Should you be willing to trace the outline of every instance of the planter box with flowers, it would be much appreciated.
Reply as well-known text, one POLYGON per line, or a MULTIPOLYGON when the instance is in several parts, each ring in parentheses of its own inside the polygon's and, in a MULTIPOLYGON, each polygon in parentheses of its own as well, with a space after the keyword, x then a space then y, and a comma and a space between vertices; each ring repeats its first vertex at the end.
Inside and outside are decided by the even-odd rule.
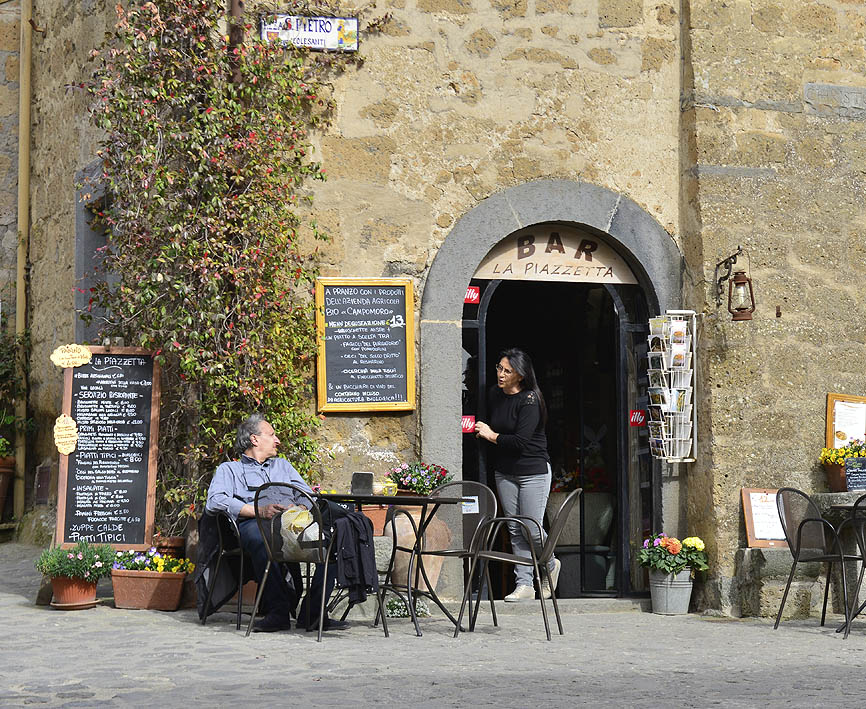
POLYGON ((393 468, 388 473, 387 478, 398 485, 398 494, 413 493, 424 496, 429 495, 432 490, 452 480, 453 476, 442 466, 420 462, 404 463, 393 468))
POLYGON ((704 571, 708 569, 708 558, 703 541, 698 537, 688 537, 681 542, 676 538, 661 533, 645 540, 637 555, 640 564, 649 569, 653 613, 668 615, 687 614, 693 585, 692 576, 695 571, 704 571))
POLYGON ((109 575, 114 551, 109 545, 94 545, 84 540, 69 548, 56 547, 44 550, 35 562, 36 569, 51 579, 53 594, 52 607, 64 610, 76 610, 93 607, 96 603, 96 589, 98 580, 109 575))
POLYGON ((820 455, 820 459, 826 474, 828 487, 831 492, 847 492, 847 483, 845 469, 845 461, 849 458, 866 457, 866 442, 856 439, 852 439, 847 446, 836 448, 823 448, 820 455))
POLYGON ((179 607, 186 574, 194 570, 194 564, 187 559, 174 557, 161 554, 153 547, 146 552, 130 551, 120 551, 115 554, 111 573, 114 592, 115 607, 125 609, 143 609, 173 611, 179 607))

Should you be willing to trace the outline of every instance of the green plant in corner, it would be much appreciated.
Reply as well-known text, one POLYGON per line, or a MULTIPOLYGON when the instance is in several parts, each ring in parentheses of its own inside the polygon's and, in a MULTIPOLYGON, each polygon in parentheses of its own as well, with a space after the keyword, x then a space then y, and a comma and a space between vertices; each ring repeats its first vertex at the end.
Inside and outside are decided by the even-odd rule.
POLYGON ((323 64, 304 51, 254 39, 251 27, 227 16, 224 2, 157 1, 117 8, 117 25, 103 47, 92 52, 97 65, 92 81, 81 85, 92 96, 91 119, 102 130, 100 179, 109 196, 96 211, 108 238, 100 268, 113 276, 94 288, 90 302, 107 312, 101 333, 156 352, 163 369, 157 495, 157 527, 168 536, 182 531, 189 517, 199 514, 213 469, 232 454, 231 435, 239 420, 252 410, 265 410, 284 443, 284 454, 306 475, 318 459, 318 445, 309 434, 318 421, 309 404, 313 380, 311 366, 316 349, 312 289, 316 273, 316 241, 324 236, 304 215, 308 182, 326 178, 320 164, 311 158, 310 132, 328 116, 332 106, 318 77, 321 71, 339 71, 340 57, 334 54, 323 64))
POLYGON ((16 431, 30 431, 33 427, 32 419, 15 416, 16 402, 26 394, 26 378, 28 374, 26 366, 29 362, 30 340, 28 331, 21 335, 16 335, 9 330, 6 315, 0 316, 0 458, 14 456, 14 442, 16 431))

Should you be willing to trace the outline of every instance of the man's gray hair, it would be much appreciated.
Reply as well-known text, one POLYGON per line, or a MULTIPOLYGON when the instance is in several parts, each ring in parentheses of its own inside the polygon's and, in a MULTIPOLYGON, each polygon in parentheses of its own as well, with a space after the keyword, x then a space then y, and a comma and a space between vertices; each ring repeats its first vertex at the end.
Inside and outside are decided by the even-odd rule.
POLYGON ((256 412, 248 416, 238 427, 236 433, 236 447, 238 452, 242 453, 252 447, 251 436, 259 434, 261 424, 266 420, 263 414, 256 412))

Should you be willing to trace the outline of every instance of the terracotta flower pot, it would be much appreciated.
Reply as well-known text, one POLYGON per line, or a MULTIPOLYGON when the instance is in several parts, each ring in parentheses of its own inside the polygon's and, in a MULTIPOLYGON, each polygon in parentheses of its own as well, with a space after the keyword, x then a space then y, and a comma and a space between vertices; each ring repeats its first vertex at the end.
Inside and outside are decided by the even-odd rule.
POLYGON ((96 595, 97 583, 74 577, 57 576, 51 579, 53 598, 51 605, 56 608, 64 610, 76 610, 93 607, 96 603, 96 595))
POLYGON ((183 536, 160 537, 158 536, 153 539, 153 545, 162 556, 177 558, 184 558, 186 540, 183 536))
POLYGON ((847 492, 847 483, 844 464, 832 463, 823 463, 829 489, 832 492, 847 492))
POLYGON ((384 505, 362 505, 362 513, 371 520, 373 527, 373 536, 381 536, 385 533, 383 531, 389 507, 384 505))
POLYGON ((136 570, 112 569, 112 580, 115 607, 125 609, 143 609, 173 611, 179 607, 186 573, 157 572, 136 570))

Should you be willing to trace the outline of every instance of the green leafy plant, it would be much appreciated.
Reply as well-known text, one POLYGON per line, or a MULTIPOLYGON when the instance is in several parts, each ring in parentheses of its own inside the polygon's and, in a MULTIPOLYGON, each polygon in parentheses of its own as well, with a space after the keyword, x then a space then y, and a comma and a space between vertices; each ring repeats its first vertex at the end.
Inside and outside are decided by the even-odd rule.
MULTIPOLYGON (((385 616, 391 618, 408 618, 410 615, 408 604, 402 597, 392 597, 385 603, 385 616)), ((425 600, 418 597, 415 601, 415 608, 416 616, 422 618, 431 616, 430 608, 425 600)))
POLYGON ((152 546, 151 548, 145 552, 130 550, 115 552, 112 569, 135 570, 175 573, 188 573, 193 571, 196 565, 188 559, 171 557, 161 554, 152 546))
POLYGON ((638 550, 637 557, 640 564, 653 570, 662 571, 666 573, 678 573, 687 568, 697 571, 704 571, 708 569, 708 556, 705 550, 705 543, 698 537, 689 537, 681 541, 676 538, 661 533, 644 540, 642 547, 638 550))
POLYGON ((442 466, 420 462, 404 463, 395 467, 388 473, 387 478, 395 482, 399 488, 427 496, 433 489, 452 480, 453 476, 442 466))
POLYGON ((98 154, 102 165, 97 178, 109 196, 91 206, 107 237, 100 268, 107 276, 93 289, 85 319, 93 317, 92 307, 105 313, 100 333, 155 352, 163 370, 157 498, 157 526, 166 536, 182 532, 189 517, 199 514, 213 469, 232 454, 231 439, 236 424, 252 410, 264 410, 284 442, 284 454, 308 477, 320 452, 310 432, 318 422, 309 405, 313 379, 311 367, 316 348, 312 287, 316 274, 316 240, 325 237, 305 215, 308 182, 326 178, 320 164, 311 158, 310 132, 328 116, 332 106, 318 77, 321 71, 335 71, 341 58, 332 55, 327 62, 313 61, 307 52, 255 39, 252 26, 226 16, 225 3, 157 0, 117 9, 118 23, 104 45, 92 54, 97 65, 92 81, 81 85, 92 96, 91 119, 104 134, 98 154))
POLYGON ((36 569, 48 578, 64 577, 77 578, 94 582, 110 575, 114 551, 110 545, 94 544, 82 540, 72 547, 64 549, 59 546, 43 550, 35 563, 36 569))
POLYGON ((26 365, 29 361, 30 343, 29 332, 17 336, 8 329, 7 317, 3 315, 0 319, 0 457, 14 456, 14 440, 16 431, 30 431, 33 427, 32 419, 16 416, 15 412, 16 402, 26 395, 26 380, 28 373, 26 365))

